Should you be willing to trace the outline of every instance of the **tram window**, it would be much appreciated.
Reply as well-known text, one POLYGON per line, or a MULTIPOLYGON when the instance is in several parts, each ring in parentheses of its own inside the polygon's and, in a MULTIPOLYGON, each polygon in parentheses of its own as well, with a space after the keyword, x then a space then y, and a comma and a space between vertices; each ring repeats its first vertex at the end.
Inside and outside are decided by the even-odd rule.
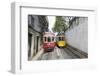
POLYGON ((58 36, 57 41, 64 41, 64 37, 59 37, 58 36))
POLYGON ((44 41, 46 42, 46 37, 44 37, 44 41))
POLYGON ((51 42, 51 37, 48 37, 48 42, 51 42))
POLYGON ((60 42, 62 40, 60 36, 59 39, 60 42))
POLYGON ((64 37, 62 37, 63 42, 64 41, 64 37))
POLYGON ((54 37, 52 37, 52 41, 54 41, 54 37))

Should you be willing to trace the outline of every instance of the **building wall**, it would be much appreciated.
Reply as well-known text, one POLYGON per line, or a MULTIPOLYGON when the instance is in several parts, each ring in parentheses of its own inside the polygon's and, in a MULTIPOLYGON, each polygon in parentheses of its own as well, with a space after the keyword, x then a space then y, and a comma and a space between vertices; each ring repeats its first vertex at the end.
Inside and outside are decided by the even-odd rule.
POLYGON ((29 23, 36 31, 41 32, 41 27, 40 29, 41 22, 40 24, 38 16, 34 15, 29 15, 31 16, 28 16, 29 23))
POLYGON ((81 18, 80 18, 73 22, 72 26, 68 31, 67 30, 65 34, 66 36, 66 40, 68 44, 72 45, 72 46, 77 48, 85 52, 88 52, 88 18, 87 17, 83 17, 81 18), (79 19, 79 23, 77 22, 79 19))
POLYGON ((30 34, 32 36, 28 36, 28 55, 28 60, 30 60, 39 52, 37 51, 41 51, 38 49, 40 49, 42 42, 42 34, 43 30, 42 32, 43 28, 45 28, 45 27, 47 23, 43 23, 44 21, 47 22, 46 19, 43 18, 43 16, 29 15, 28 18, 28 32, 29 34, 28 35, 30 34), (41 23, 40 21, 41 19, 41 23))
POLYGON ((28 51, 31 51, 29 53, 29 57, 32 57, 36 55, 36 54, 39 50, 41 43, 41 38, 42 38, 40 33, 37 32, 32 30, 33 29, 28 28, 29 32, 28 30, 29 34, 28 34, 29 36, 30 33, 31 37, 28 36, 28 44, 29 48, 28 51), (38 46, 37 47, 37 45, 38 45, 38 46))

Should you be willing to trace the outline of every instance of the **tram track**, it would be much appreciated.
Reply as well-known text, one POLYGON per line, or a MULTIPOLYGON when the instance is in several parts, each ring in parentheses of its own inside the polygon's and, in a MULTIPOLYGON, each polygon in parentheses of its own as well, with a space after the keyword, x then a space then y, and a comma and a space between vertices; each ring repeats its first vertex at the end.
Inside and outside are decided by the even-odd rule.
POLYGON ((65 48, 65 52, 66 52, 72 55, 72 57, 74 57, 74 58, 88 58, 88 55, 85 52, 83 52, 78 49, 77 49, 67 44, 67 47, 65 48), (70 51, 70 52, 69 52, 70 51), (72 55, 73 54, 73 55, 72 55))

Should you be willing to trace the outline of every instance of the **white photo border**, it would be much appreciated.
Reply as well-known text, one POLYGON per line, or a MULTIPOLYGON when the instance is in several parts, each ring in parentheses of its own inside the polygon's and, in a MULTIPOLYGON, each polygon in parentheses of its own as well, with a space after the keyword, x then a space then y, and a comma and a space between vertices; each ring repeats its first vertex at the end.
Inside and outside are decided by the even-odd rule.
MULTIPOLYGON (((69 11, 77 11, 81 12, 81 13, 85 11, 85 12, 89 12, 93 13, 89 16, 87 14, 88 18, 93 18, 88 20, 90 20, 89 22, 93 21, 91 22, 93 23, 89 23, 88 25, 89 30, 88 28, 88 37, 91 37, 87 40, 89 40, 88 45, 91 45, 88 48, 91 48, 95 50, 91 44, 91 40, 92 41, 96 38, 92 37, 95 35, 95 28, 94 30, 95 26, 94 27, 95 23, 95 19, 96 9, 92 8, 93 9, 89 8, 81 8, 81 9, 76 7, 62 8, 45 7, 37 7, 32 4, 24 3, 12 3, 12 51, 11 53, 12 57, 11 61, 12 65, 10 66, 12 66, 11 71, 14 73, 32 72, 44 72, 42 71, 46 72, 49 71, 62 70, 71 68, 74 69, 72 68, 83 67, 89 67, 94 65, 93 61, 94 61, 96 60, 92 57, 94 54, 94 52, 88 53, 90 57, 90 59, 73 59, 69 60, 71 59, 65 60, 57 60, 43 61, 45 60, 41 61, 36 61, 32 62, 32 64, 30 65, 31 62, 29 61, 28 61, 29 63, 24 65, 24 63, 27 63, 27 61, 23 62, 23 58, 22 57, 23 53, 22 49, 23 44, 22 40, 25 40, 21 38, 23 38, 23 36, 22 29, 26 29, 22 27, 23 18, 22 13, 22 9, 24 8, 31 9, 29 8, 42 9, 52 10, 55 11, 53 10, 66 11, 64 12, 69 11), (60 65, 62 65, 69 65, 66 67, 60 65), (91 29, 89 26, 92 25, 91 29), (91 32, 92 30, 92 34, 91 32), (54 67, 55 65, 55 69, 54 67), (52 65, 49 65, 50 64, 52 65)), ((54 14, 47 14, 49 13, 42 14, 45 12, 40 12, 38 13, 33 13, 34 15, 60 15, 59 12, 57 12, 54 14)), ((76 15, 75 12, 73 15, 77 16, 76 15)), ((28 13, 28 14, 32 14, 32 13, 28 13)), ((86 16, 85 13, 84 16, 86 16)), ((84 15, 79 15, 82 16, 84 15)), ((93 43, 95 43, 94 41, 93 43)), ((26 36, 26 33, 25 34, 26 36)))

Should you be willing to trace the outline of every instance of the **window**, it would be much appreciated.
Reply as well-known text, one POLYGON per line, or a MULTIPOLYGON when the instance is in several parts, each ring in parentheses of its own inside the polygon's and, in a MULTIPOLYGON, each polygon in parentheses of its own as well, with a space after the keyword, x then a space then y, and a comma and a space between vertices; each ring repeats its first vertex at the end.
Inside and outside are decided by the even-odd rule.
POLYGON ((64 41, 64 37, 62 37, 62 41, 64 41))
POLYGON ((44 37, 44 41, 46 42, 46 37, 44 37))
POLYGON ((54 41, 54 37, 52 37, 52 41, 54 41))
POLYGON ((51 42, 51 37, 48 37, 48 42, 51 42))
POLYGON ((57 39, 57 41, 64 41, 64 37, 60 37, 60 35, 57 39))
POLYGON ((61 37, 58 37, 59 41, 63 40, 61 38, 61 37))

